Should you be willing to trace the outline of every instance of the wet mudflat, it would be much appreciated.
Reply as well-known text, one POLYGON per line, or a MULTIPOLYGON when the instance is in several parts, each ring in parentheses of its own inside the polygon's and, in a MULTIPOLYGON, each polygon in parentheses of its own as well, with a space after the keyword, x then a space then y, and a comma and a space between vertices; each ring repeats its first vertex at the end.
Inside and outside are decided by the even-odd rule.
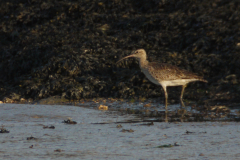
MULTIPOLYGON (((152 119, 157 119, 152 117, 140 116, 137 114, 129 114, 125 112, 114 111, 113 106, 117 107, 122 106, 124 110, 129 110, 127 106, 123 106, 125 103, 110 105, 108 110, 99 110, 89 103, 80 103, 83 107, 66 105, 41 105, 19 104, 0 104, 0 109, 1 113, 0 122, 1 127, 9 131, 9 133, 4 133, 0 134, 0 156, 6 159, 17 159, 21 158, 28 159, 87 159, 174 159, 238 159, 240 156, 238 149, 240 146, 240 123, 234 121, 229 123, 228 119, 220 121, 186 122, 184 123, 175 121, 170 123, 152 122, 146 122, 152 119), (65 121, 74 121, 78 123, 71 124, 62 123, 65 121)), ((169 109, 174 111, 174 105, 169 105, 169 109)))
MULTIPOLYGON (((101 110, 118 111, 120 115, 130 114, 134 114, 140 118, 141 118, 140 122, 141 121, 148 122, 165 122, 166 114, 165 109, 164 102, 158 98, 153 99, 137 99, 139 100, 131 99, 128 100, 124 99, 119 99, 109 98, 107 99, 101 98, 94 99, 72 103, 68 104, 73 104, 77 106, 91 108, 97 108, 101 110)), ((167 110, 167 116, 168 122, 205 122, 209 121, 214 122, 214 121, 218 122, 222 121, 223 122, 228 122, 232 121, 239 122, 240 120, 240 109, 239 104, 215 105, 200 105, 196 102, 186 100, 186 107, 181 107, 181 105, 175 103, 170 105, 167 110)), ((45 99, 41 102, 47 103, 45 102, 60 102, 59 97, 50 97, 52 98, 45 99)), ((138 120, 134 122, 139 122, 138 120)))

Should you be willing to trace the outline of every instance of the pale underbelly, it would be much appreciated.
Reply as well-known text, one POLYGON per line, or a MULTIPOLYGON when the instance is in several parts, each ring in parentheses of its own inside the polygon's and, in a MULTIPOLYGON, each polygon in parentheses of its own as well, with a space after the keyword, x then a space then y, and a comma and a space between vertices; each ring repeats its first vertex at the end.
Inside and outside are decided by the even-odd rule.
POLYGON ((172 80, 164 81, 160 81, 159 84, 161 84, 163 86, 180 86, 185 85, 190 82, 197 81, 197 79, 180 79, 176 80, 172 80))

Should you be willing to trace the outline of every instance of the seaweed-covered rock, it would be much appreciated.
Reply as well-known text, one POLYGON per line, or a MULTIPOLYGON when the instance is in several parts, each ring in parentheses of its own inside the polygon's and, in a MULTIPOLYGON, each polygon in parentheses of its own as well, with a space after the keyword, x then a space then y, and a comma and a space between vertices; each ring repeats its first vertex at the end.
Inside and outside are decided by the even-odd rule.
MULTIPOLYGON (((68 1, 40 0, 20 1, 13 0, 0 3, 0 15, 0 99, 15 94, 19 97, 39 99, 55 95, 59 95, 69 99, 76 99, 96 97, 121 97, 125 98, 136 97, 154 97, 163 96, 162 89, 149 82, 141 72, 135 60, 129 59, 117 65, 114 63, 120 58, 129 54, 135 49, 144 48, 148 53, 149 60, 173 64, 204 76, 210 82, 206 85, 199 83, 195 85, 190 84, 184 96, 193 99, 199 99, 199 95, 212 99, 238 101, 239 97, 240 39, 240 17, 239 13, 240 3, 236 0, 203 0, 199 1, 171 0, 165 1, 147 0, 133 1, 129 0, 103 1, 94 0, 68 1)), ((172 92, 181 90, 171 89, 169 96, 179 97, 172 92)))

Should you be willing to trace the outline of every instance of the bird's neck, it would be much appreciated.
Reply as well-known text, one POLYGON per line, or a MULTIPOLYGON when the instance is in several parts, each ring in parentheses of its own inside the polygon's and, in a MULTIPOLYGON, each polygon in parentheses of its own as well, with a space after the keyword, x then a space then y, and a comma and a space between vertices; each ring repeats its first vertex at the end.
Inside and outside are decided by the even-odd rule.
POLYGON ((139 64, 140 68, 143 68, 148 65, 148 62, 146 58, 144 57, 140 59, 139 60, 139 64))

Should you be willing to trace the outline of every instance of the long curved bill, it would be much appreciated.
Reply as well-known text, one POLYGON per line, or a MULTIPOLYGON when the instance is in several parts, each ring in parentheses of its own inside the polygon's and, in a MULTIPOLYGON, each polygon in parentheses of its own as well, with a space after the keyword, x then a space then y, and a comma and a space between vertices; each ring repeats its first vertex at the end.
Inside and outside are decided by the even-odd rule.
POLYGON ((116 62, 117 63, 118 63, 123 60, 131 57, 134 57, 134 54, 127 56, 123 58, 116 62))

